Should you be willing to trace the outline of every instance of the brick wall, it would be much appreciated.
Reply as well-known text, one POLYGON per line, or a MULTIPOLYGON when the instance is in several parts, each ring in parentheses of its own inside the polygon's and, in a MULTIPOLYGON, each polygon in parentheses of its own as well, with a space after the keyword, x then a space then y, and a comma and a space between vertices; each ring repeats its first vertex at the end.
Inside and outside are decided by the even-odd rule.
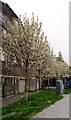
POLYGON ((10 95, 16 93, 20 92, 19 91, 19 85, 18 84, 19 80, 17 78, 13 77, 2 77, 2 96, 5 96, 10 95))
POLYGON ((13 20, 13 18, 17 18, 18 20, 18 17, 15 13, 10 7, 8 4, 0 1, 0 5, 1 5, 0 9, 12 22, 13 20))

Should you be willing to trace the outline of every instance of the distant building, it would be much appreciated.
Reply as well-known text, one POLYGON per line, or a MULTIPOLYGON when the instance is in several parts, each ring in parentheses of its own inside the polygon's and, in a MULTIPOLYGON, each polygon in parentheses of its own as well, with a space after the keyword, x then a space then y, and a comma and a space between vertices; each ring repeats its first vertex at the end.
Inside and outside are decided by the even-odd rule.
POLYGON ((57 59, 59 59, 59 60, 64 62, 61 52, 59 51, 57 59))

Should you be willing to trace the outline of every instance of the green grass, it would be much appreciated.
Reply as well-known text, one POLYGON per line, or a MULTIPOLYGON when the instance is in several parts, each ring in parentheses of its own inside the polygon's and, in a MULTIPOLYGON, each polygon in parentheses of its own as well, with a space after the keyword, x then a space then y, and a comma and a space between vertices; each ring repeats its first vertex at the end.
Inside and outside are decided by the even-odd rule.
POLYGON ((64 94, 70 94, 71 93, 71 89, 65 89, 64 92, 64 94))
POLYGON ((27 119, 31 117, 37 113, 41 111, 45 108, 51 105, 51 104, 55 104, 54 103, 64 97, 62 96, 58 96, 56 95, 56 91, 54 90, 43 90, 39 92, 28 96, 29 100, 29 101, 26 102, 25 99, 25 97, 18 101, 5 107, 3 107, 2 112, 3 117, 2 120, 20 120, 18 119, 22 120, 23 118, 23 120, 27 119))

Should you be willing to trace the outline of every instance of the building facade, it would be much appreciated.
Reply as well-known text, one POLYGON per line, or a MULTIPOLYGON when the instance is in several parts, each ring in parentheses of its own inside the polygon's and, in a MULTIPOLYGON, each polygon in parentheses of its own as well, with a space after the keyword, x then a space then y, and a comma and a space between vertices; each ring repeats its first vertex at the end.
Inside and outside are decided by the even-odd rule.
MULTIPOLYGON (((14 64, 11 66, 11 63, 6 63, 8 64, 8 68, 7 68, 3 55, 2 57, 2 53, 0 57, 1 65, 1 69, 0 76, 1 80, 0 81, 2 85, 2 96, 6 96, 12 94, 21 92, 21 93, 26 91, 26 81, 24 77, 22 77, 24 73, 25 72, 21 69, 23 68, 20 68, 14 64)), ((18 19, 18 17, 10 7, 7 3, 4 3, 0 1, 0 27, 2 31, 3 29, 4 33, 5 34, 6 34, 8 30, 8 28, 9 30, 12 25, 13 27, 13 19, 18 19)), ((32 91, 40 89, 39 88, 39 83, 38 79, 34 78, 34 80, 32 77, 32 80, 29 80, 29 85, 28 83, 29 87, 27 88, 32 91)), ((2 48, 2 42, 1 44, 0 49, 2 48)))
MULTIPOLYGON (((13 93, 18 92, 18 81, 15 77, 11 76, 11 71, 9 74, 9 70, 6 68, 5 59, 4 61, 4 56, 2 54, 2 43, 3 45, 2 39, 0 34, 0 36, 0 82, 2 85, 2 96, 5 96, 13 93), (7 77, 7 73, 9 75, 10 73, 10 78, 8 75, 7 77)), ((4 34, 6 34, 8 29, 10 29, 11 26, 13 26, 13 21, 14 17, 16 19, 18 19, 18 17, 10 7, 8 4, 1 1, 0 2, 0 32, 1 34, 2 29, 4 32, 4 34)))
POLYGON ((10 7, 7 3, 4 3, 0 1, 0 5, 3 7, 0 7, 0 24, 4 29, 8 29, 9 26, 10 28, 12 24, 13 26, 13 18, 18 19, 18 17, 10 7))

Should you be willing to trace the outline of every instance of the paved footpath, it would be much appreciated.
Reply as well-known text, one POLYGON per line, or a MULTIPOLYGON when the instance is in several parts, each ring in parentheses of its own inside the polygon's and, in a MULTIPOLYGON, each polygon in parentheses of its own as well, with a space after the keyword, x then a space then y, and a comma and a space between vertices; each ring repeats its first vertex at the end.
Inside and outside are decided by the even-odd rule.
POLYGON ((16 96, 12 96, 0 99, 0 107, 3 106, 1 107, 7 106, 7 105, 15 102, 19 100, 24 96, 22 95, 14 95, 16 96))
POLYGON ((69 95, 66 95, 64 98, 58 101, 57 102, 46 109, 45 109, 41 112, 40 112, 32 118, 69 118, 69 95))

